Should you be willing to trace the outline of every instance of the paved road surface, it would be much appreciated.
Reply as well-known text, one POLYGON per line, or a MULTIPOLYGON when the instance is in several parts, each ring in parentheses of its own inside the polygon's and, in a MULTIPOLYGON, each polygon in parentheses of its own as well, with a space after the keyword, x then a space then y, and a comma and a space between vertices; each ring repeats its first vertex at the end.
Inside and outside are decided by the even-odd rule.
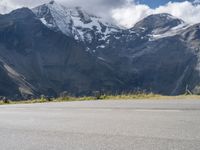
POLYGON ((0 150, 200 150, 200 101, 189 100, 185 101, 178 100, 176 101, 104 101, 82 102, 56 103, 42 104, 16 105, 0 106, 0 150))

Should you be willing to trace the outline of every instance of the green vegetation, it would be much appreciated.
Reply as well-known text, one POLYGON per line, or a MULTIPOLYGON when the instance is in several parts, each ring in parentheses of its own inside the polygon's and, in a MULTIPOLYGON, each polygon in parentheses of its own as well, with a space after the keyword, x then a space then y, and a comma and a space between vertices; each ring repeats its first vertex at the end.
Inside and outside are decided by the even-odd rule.
POLYGON ((39 103, 56 102, 65 102, 80 101, 105 100, 165 100, 169 99, 176 100, 181 100, 183 99, 188 100, 197 99, 195 100, 200 100, 200 96, 198 95, 189 95, 171 96, 164 96, 156 94, 151 93, 147 94, 143 93, 133 94, 128 93, 130 94, 112 95, 105 95, 107 94, 99 95, 99 94, 94 96, 84 97, 78 97, 68 96, 57 98, 46 98, 43 96, 42 95, 40 99, 29 100, 25 101, 16 101, 4 100, 0 100, 0 105, 7 104, 24 104, 39 103))

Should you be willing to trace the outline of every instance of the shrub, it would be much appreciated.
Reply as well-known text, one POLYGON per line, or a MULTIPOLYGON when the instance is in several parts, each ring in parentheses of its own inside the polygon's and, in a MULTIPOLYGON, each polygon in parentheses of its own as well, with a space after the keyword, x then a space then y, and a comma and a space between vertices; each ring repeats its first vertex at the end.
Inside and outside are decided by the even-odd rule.
POLYGON ((3 97, 2 101, 3 99, 3 103, 8 104, 11 102, 5 97, 3 97))
POLYGON ((101 99, 101 92, 99 91, 95 91, 94 90, 93 95, 97 100, 101 99))

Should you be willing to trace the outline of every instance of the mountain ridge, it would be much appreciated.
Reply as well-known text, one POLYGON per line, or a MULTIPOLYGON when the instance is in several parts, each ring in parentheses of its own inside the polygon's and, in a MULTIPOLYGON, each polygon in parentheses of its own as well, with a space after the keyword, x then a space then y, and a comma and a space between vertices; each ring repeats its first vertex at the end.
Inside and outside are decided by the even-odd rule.
POLYGON ((0 84, 4 86, 0 88, 0 96, 4 96, 14 99, 28 99, 42 95, 57 97, 64 92, 73 95, 91 95, 95 91, 100 91, 103 93, 115 93, 135 91, 139 90, 144 91, 167 95, 175 95, 185 93, 186 88, 195 93, 200 93, 200 38, 199 34, 200 30, 200 24, 188 25, 181 20, 168 14, 156 14, 148 16, 129 29, 123 29, 114 25, 105 22, 100 18, 90 14, 78 7, 69 9, 59 5, 52 1, 47 4, 41 5, 31 10, 27 8, 23 8, 15 10, 8 14, 0 16, 0 84))

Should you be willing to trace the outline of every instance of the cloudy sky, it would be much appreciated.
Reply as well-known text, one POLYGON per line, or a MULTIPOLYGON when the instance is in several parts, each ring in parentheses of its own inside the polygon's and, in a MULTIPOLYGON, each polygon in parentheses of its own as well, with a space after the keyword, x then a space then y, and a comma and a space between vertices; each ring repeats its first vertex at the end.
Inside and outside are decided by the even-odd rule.
MULTIPOLYGON (((110 20, 119 24, 126 27, 131 27, 137 22, 147 16, 151 14, 162 13, 169 13, 184 20, 188 23, 194 24, 195 23, 200 23, 200 0, 145 0, 57 0, 57 2, 62 4, 68 7, 79 6, 84 8, 91 13, 101 16, 108 20, 110 20)), ((6 13, 11 10, 16 8, 25 6, 28 7, 33 7, 43 3, 49 2, 51 0, 0 0, 0 13, 6 13)))

